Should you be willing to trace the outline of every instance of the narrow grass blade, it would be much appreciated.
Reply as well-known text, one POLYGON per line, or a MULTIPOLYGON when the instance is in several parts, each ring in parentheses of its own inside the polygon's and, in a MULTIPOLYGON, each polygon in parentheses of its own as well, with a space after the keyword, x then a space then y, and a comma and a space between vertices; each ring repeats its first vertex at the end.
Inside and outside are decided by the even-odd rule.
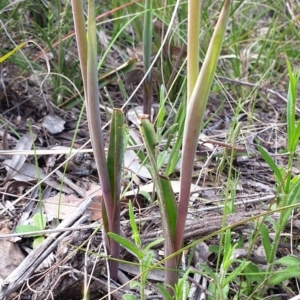
POLYGON ((271 257, 270 256, 272 252, 272 246, 270 240, 269 231, 265 224, 261 224, 260 227, 260 233, 262 240, 263 245, 267 260, 267 262, 271 262, 273 258, 271 257))
POLYGON ((242 272, 249 263, 250 265, 250 262, 247 262, 243 261, 240 265, 231 272, 222 283, 222 287, 225 287, 227 285, 237 277, 241 275, 242 272))
POLYGON ((136 65, 137 60, 136 58, 132 58, 120 66, 107 73, 103 75, 99 78, 99 89, 103 88, 104 87, 110 83, 119 79, 120 75, 120 74, 125 75, 134 69, 136 65))
POLYGON ((152 242, 151 242, 145 247, 144 252, 147 252, 148 251, 153 247, 159 244, 164 241, 164 238, 160 238, 160 239, 155 240, 152 242))
POLYGON ((163 126, 164 122, 165 115, 166 113, 165 102, 165 87, 162 85, 161 84, 160 91, 160 95, 159 100, 160 98, 159 112, 158 112, 156 125, 159 131, 160 132, 163 126))
POLYGON ((139 233, 137 227, 133 211, 133 209, 131 201, 129 201, 129 215, 130 223, 132 231, 132 237, 136 245, 139 247, 141 246, 141 242, 139 233))
POLYGON ((157 287, 162 295, 163 295, 164 299, 168 300, 172 300, 174 299, 170 294, 165 288, 163 285, 158 283, 157 286, 157 287))
POLYGON ((166 145, 166 149, 170 144, 172 138, 173 140, 175 132, 177 136, 177 138, 175 138, 175 142, 172 146, 172 149, 170 153, 170 158, 168 161, 165 172, 165 175, 168 176, 173 173, 178 162, 181 156, 180 149, 181 151, 182 141, 182 134, 183 136, 185 117, 186 107, 185 103, 182 102, 179 107, 175 120, 175 124, 178 124, 178 128, 177 132, 174 127, 174 131, 169 134, 169 137, 166 145))
POLYGON ((278 185, 281 185, 283 181, 283 178, 280 170, 270 155, 266 152, 264 148, 259 145, 258 144, 258 149, 261 155, 265 161, 269 166, 274 173, 276 177, 276 182, 277 180, 278 185))

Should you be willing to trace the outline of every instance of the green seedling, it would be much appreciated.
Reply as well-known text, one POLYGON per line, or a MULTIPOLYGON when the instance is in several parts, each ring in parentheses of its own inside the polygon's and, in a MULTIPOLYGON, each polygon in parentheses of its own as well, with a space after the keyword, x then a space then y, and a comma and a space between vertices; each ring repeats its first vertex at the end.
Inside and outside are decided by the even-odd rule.
POLYGON ((32 218, 32 224, 34 225, 20 225, 16 226, 16 230, 15 228, 16 233, 27 233, 31 232, 33 233, 27 236, 32 237, 34 238, 32 246, 34 250, 37 246, 38 246, 43 242, 45 238, 38 233, 40 231, 45 229, 46 225, 46 219, 44 214, 40 213, 36 213, 32 218))
POLYGON ((287 167, 282 167, 278 166, 269 153, 263 148, 259 146, 259 150, 261 155, 268 164, 274 175, 277 185, 277 198, 276 203, 278 208, 286 207, 286 209, 280 210, 280 216, 278 220, 273 222, 273 229, 276 233, 271 244, 269 237, 268 230, 264 224, 261 224, 260 231, 264 248, 269 265, 268 266, 266 278, 269 284, 275 284, 281 282, 286 279, 294 277, 299 275, 297 268, 289 265, 284 268, 282 272, 276 272, 276 275, 272 272, 275 265, 275 257, 282 231, 283 231, 293 211, 293 209, 289 207, 297 203, 300 196, 300 177, 299 175, 292 177, 292 169, 300 134, 300 121, 296 121, 296 103, 298 82, 300 73, 294 73, 288 61, 287 62, 290 80, 287 100, 287 139, 288 161, 287 167), (267 274, 273 274, 270 276, 267 274))
MULTIPOLYGON (((140 286, 141 300, 146 299, 145 292, 146 283, 148 275, 150 269, 153 264, 153 251, 150 249, 164 240, 162 239, 158 239, 150 244, 143 248, 142 245, 138 228, 136 223, 132 205, 131 200, 129 203, 129 215, 130 223, 132 231, 132 238, 133 242, 129 240, 114 233, 108 233, 108 236, 113 239, 119 243, 129 252, 133 255, 139 260, 140 270, 140 276, 141 280, 138 282, 134 281, 132 287, 140 286)), ((133 299, 134 296, 128 295, 129 299, 133 299)))
POLYGON ((189 289, 190 291, 190 285, 188 281, 188 277, 190 273, 190 270, 187 270, 183 275, 180 279, 179 277, 178 283, 176 283, 174 288, 170 287, 173 291, 174 296, 161 284, 157 284, 157 286, 159 290, 166 300, 170 300, 174 299, 179 300, 184 300, 188 299, 189 289))

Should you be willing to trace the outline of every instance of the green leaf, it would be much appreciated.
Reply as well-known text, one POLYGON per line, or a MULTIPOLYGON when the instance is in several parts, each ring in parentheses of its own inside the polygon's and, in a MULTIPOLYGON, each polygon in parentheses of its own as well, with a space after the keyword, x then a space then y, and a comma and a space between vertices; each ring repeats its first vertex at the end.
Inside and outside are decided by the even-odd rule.
POLYGON ((253 264, 255 263, 250 262, 245 268, 243 274, 247 277, 251 278, 252 282, 256 281, 256 282, 260 283, 263 282, 264 278, 264 276, 260 271, 260 270, 257 265, 253 264))
POLYGON ((44 214, 38 213, 34 215, 32 219, 33 219, 33 222, 35 226, 39 228, 39 230, 44 230, 46 225, 46 219, 44 214))
MULTIPOLYGON (((148 118, 142 117, 140 120, 140 129, 143 139, 144 140, 148 155, 152 154, 151 155, 155 156, 155 152, 154 150, 157 145, 158 147, 158 139, 154 129, 153 125, 149 120, 148 118)), ((155 167, 157 167, 156 164, 155 167)))
MULTIPOLYGON (((230 264, 230 258, 232 254, 233 250, 233 248, 231 242, 231 230, 229 229, 227 229, 224 236, 224 248, 223 250, 224 254, 223 261, 223 265, 225 266, 229 264, 230 264)), ((224 268, 227 269, 227 268, 228 267, 224 268)))
POLYGON ((262 241, 264 249, 266 255, 267 261, 268 262, 270 263, 272 261, 272 257, 270 257, 270 255, 272 252, 272 247, 269 236, 269 231, 265 224, 261 224, 260 228, 260 232, 262 239, 262 241))
POLYGON ((287 125, 288 143, 287 147, 289 151, 293 152, 292 147, 292 141, 294 132, 295 122, 295 107, 296 93, 295 89, 296 79, 293 72, 290 64, 288 60, 287 59, 287 64, 289 76, 289 86, 287 98, 287 125))
MULTIPOLYGON (((295 204, 299 200, 300 194, 300 180, 298 180, 292 188, 289 194, 288 195, 286 203, 287 206, 295 204)), ((288 208, 283 211, 282 212, 282 222, 281 226, 285 226, 291 214, 292 208, 288 208)))
MULTIPOLYGON (((120 77, 120 73, 122 73, 124 75, 134 70, 137 60, 136 58, 131 58, 126 62, 120 66, 119 66, 115 68, 111 71, 105 74, 100 77, 98 82, 99 86, 99 90, 100 89, 106 86, 112 82, 117 81, 120 77)), ((113 41, 111 41, 110 46, 113 45, 113 41)))
MULTIPOLYGON (((231 0, 225 0, 222 5, 222 9, 219 15, 218 21, 215 26, 213 34, 211 39, 198 77, 190 98, 188 104, 183 136, 182 147, 181 174, 181 178, 178 205, 178 214, 176 228, 176 235, 174 245, 174 250, 177 251, 182 247, 183 235, 189 203, 190 189, 195 160, 194 159, 199 140, 199 135, 209 95, 214 78, 217 64, 225 35, 231 8, 231 0)), ((188 43, 192 43, 196 41, 191 41, 188 43)), ((199 22, 199 20, 195 20, 195 22, 199 22)))
MULTIPOLYGON (((17 225, 15 229, 16 233, 20 233, 35 232, 39 231, 41 230, 37 227, 32 225, 17 225)), ((27 236, 30 237, 38 236, 41 234, 34 234, 27 236)))
MULTIPOLYGON (((102 175, 106 175, 101 178, 101 185, 103 180, 107 182, 107 178, 109 181, 106 187, 107 188, 106 193, 110 193, 109 197, 106 197, 105 204, 104 216, 103 220, 109 224, 109 231, 105 227, 106 232, 110 231, 116 234, 120 234, 120 203, 121 185, 122 165, 124 150, 124 117, 123 112, 119 109, 114 109, 113 111, 110 130, 110 136, 109 145, 106 164, 108 173, 102 175)), ((109 240, 109 251, 113 258, 118 258, 120 253, 120 248, 119 244, 109 240)), ((111 271, 113 274, 113 278, 118 274, 118 261, 111 261, 110 266, 111 271)), ((100 161, 105 160, 105 152, 103 158, 101 154, 101 159, 97 163, 98 172, 100 168, 105 168, 105 165, 101 165, 100 161)), ((97 138, 94 131, 93 135, 94 143, 93 148, 97 138)), ((101 153, 104 149, 102 143, 101 144, 101 153)), ((94 101, 98 102, 98 97, 94 101)))
POLYGON ((161 151, 163 152, 159 153, 157 161, 158 170, 160 170, 164 163, 165 163, 168 153, 168 151, 161 151))
POLYGON ((276 180, 279 186, 281 183, 282 185, 283 179, 282 175, 278 167, 272 158, 264 148, 259 145, 258 144, 258 149, 261 155, 265 161, 269 166, 274 173, 275 175, 276 180))
POLYGON ((184 129, 184 125, 186 110, 186 106, 184 101, 182 101, 180 105, 173 125, 171 125, 169 129, 166 131, 170 130, 170 133, 168 133, 168 138, 165 149, 170 146, 171 141, 174 137, 175 134, 177 137, 175 140, 175 142, 172 146, 172 151, 171 149, 170 155, 167 166, 166 165, 165 175, 168 176, 173 173, 178 162, 181 156, 182 137, 184 129))
POLYGON ((169 179, 165 177, 161 176, 160 177, 161 187, 162 187, 165 204, 169 226, 171 233, 173 239, 175 235, 176 224, 177 218, 177 205, 174 193, 173 194, 172 186, 169 179))
MULTIPOLYGON (((153 124, 143 115, 140 119, 140 130, 147 152, 150 164, 151 164, 151 169, 149 170, 152 176, 157 193, 159 206, 161 215, 162 225, 163 230, 165 239, 165 255, 166 257, 170 255, 174 252, 174 244, 173 240, 174 234, 173 235, 174 230, 171 223, 168 222, 176 216, 169 216, 168 210, 171 210, 172 204, 169 203, 173 200, 165 199, 164 191, 162 187, 162 183, 160 174, 157 167, 157 163, 155 155, 155 148, 158 144, 158 140, 155 132, 153 124)), ((168 268, 177 268, 177 257, 172 257, 174 258, 169 259, 166 264, 168 268)))
POLYGON ((164 241, 164 238, 160 238, 158 239, 154 241, 153 241, 146 246, 143 252, 146 252, 150 249, 156 245, 157 245, 164 241))
POLYGON ((186 288, 186 293, 188 294, 189 287, 185 286, 188 281, 187 279, 189 274, 190 274, 190 270, 188 269, 178 281, 178 282, 175 286, 175 288, 177 299, 182 299, 182 296, 184 288, 186 288))
POLYGON ((113 205, 114 209, 113 214, 115 219, 116 227, 119 227, 119 208, 121 185, 122 163, 123 159, 124 149, 124 116, 122 111, 118 109, 114 109, 113 111, 111 123, 109 145, 107 159, 107 167, 108 169, 111 188, 113 205))
POLYGON ((128 294, 124 295, 123 294, 123 299, 126 300, 137 300, 137 299, 134 295, 128 294))
POLYGON ((300 276, 300 268, 297 266, 290 266, 283 270, 277 270, 276 273, 272 273, 268 281, 268 285, 273 285, 280 284, 284 281, 292 278, 296 278, 300 276))
POLYGON ((113 239, 120 244, 125 248, 128 250, 126 251, 128 251, 139 259, 141 260, 142 259, 144 254, 130 241, 129 240, 118 235, 114 233, 110 232, 107 235, 111 238, 113 239))
POLYGON ((45 239, 43 236, 39 236, 35 238, 32 245, 33 249, 37 248, 40 244, 42 244, 45 239))
POLYGON ((157 287, 162 295, 163 295, 164 299, 169 300, 173 300, 173 298, 170 294, 165 288, 162 284, 158 283, 157 286, 157 287))
POLYGON ((299 141, 300 133, 300 122, 298 122, 294 131, 294 133, 292 139, 292 149, 290 151, 293 153, 296 149, 299 141))
POLYGON ((161 85, 160 90, 160 100, 159 111, 157 117, 157 128, 161 129, 163 125, 164 121, 165 113, 166 113, 165 102, 165 89, 164 85, 161 85))
POLYGON ((145 254, 141 262, 141 269, 143 274, 141 275, 144 276, 146 278, 149 271, 150 271, 150 267, 152 266, 153 256, 154 255, 153 251, 148 251, 148 253, 145 253, 145 254))
POLYGON ((168 149, 172 141, 176 143, 178 139, 174 139, 178 133, 178 123, 175 123, 175 122, 167 128, 166 129, 161 137, 161 139, 167 139, 165 146, 165 150, 169 150, 168 149))
POLYGON ((219 253, 219 251, 220 247, 216 245, 213 245, 209 246, 209 251, 213 253, 217 253, 215 254, 219 253))
POLYGON ((133 289, 140 286, 141 285, 139 281, 132 280, 131 282, 130 280, 130 288, 133 289))
POLYGON ((145 198, 149 203, 151 200, 151 195, 147 192, 142 190, 139 192, 144 198, 145 196, 145 198))
POLYGON ((283 257, 273 262, 275 263, 272 264, 280 264, 288 266, 292 266, 297 267, 295 266, 300 266, 300 259, 298 257, 290 255, 283 257))
POLYGON ((204 273, 215 281, 219 280, 218 279, 215 273, 205 264, 204 263, 200 263, 201 268, 204 270, 204 273))
POLYGON ((217 293, 218 292, 216 283, 214 281, 210 282, 210 283, 208 287, 209 294, 208 295, 207 300, 216 300, 216 297, 215 296, 217 293), (212 295, 212 296, 209 295, 213 294, 212 295))
POLYGON ((242 263, 229 274, 221 284, 222 284, 222 287, 224 287, 230 283, 232 281, 238 276, 241 275, 241 274, 244 269, 250 262, 243 261, 242 263))

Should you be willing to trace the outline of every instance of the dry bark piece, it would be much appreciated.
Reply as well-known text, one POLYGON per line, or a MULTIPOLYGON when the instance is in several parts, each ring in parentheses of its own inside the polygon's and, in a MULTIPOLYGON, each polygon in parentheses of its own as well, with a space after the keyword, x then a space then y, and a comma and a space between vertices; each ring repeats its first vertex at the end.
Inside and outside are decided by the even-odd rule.
MULTIPOLYGON (((24 259, 25 257, 24 255, 17 244, 9 240, 4 240, 0 239, 0 278, 4 279, 12 273, 21 263, 24 259)), ((10 230, 6 227, 4 227, 0 232, 1 236, 3 234, 9 234, 10 230)))

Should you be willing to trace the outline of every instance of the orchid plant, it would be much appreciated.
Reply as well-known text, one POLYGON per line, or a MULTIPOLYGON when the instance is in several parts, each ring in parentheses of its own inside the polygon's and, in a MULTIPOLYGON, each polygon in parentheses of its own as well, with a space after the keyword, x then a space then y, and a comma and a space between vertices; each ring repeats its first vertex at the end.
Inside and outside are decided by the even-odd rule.
MULTIPOLYGON (((183 237, 188 207, 195 153, 203 117, 221 48, 230 11, 230 0, 225 0, 205 57, 200 73, 198 75, 199 55, 199 38, 201 9, 199 0, 188 0, 188 65, 187 80, 188 84, 187 107, 182 140, 182 156, 179 199, 178 206, 168 177, 161 173, 157 165, 156 148, 158 144, 157 136, 153 125, 148 116, 150 110, 152 94, 151 89, 151 63, 152 17, 152 8, 151 1, 145 0, 145 20, 143 36, 144 42, 144 68, 145 74, 144 93, 145 97, 144 106, 144 115, 140 117, 140 129, 147 152, 150 170, 156 189, 162 220, 162 224, 165 240, 165 253, 166 261, 165 282, 167 287, 174 287, 178 280, 178 270, 180 259, 180 250, 183 244, 183 237)), ((106 233, 111 232, 115 235, 106 236, 108 249, 111 256, 110 273, 112 278, 117 278, 118 264, 115 259, 119 257, 120 245, 114 237, 120 233, 120 213, 119 208, 121 173, 123 150, 123 113, 119 110, 115 110, 112 118, 110 143, 107 160, 105 154, 98 100, 99 99, 97 65, 97 51, 94 1, 90 0, 88 4, 88 24, 86 33, 82 5, 80 1, 72 0, 75 29, 85 94, 87 113, 92 144, 103 194, 103 220, 106 233)))

